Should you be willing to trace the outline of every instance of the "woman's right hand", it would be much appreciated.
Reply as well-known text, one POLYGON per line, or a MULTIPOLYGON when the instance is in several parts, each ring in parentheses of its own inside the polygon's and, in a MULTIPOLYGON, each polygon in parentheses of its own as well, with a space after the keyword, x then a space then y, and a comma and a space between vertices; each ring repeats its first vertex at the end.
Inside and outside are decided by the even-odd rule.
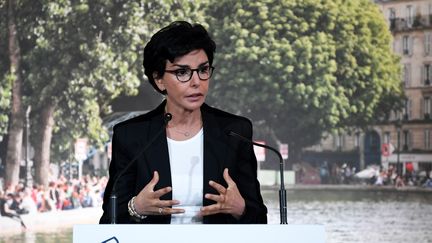
POLYGON ((179 200, 160 200, 160 197, 171 191, 172 189, 171 187, 167 187, 154 191, 154 186, 158 183, 159 179, 159 175, 156 170, 152 179, 138 194, 135 199, 135 208, 138 214, 143 215, 161 215, 178 214, 186 212, 184 209, 176 208, 170 208, 171 206, 180 204, 179 200))

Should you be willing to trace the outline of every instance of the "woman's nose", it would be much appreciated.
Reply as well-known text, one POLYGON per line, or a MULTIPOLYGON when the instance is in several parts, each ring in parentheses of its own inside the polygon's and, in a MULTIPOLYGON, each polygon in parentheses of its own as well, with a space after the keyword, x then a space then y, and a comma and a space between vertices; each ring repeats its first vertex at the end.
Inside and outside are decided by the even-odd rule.
POLYGON ((192 76, 190 81, 190 85, 194 87, 196 86, 200 86, 199 85, 201 81, 198 75, 198 71, 196 70, 195 70, 192 72, 192 76))

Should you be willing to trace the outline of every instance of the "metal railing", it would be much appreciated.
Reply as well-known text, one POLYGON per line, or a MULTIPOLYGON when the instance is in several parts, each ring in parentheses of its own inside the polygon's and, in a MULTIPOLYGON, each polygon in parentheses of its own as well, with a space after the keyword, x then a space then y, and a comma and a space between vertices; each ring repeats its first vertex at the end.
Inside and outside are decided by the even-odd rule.
POLYGON ((431 28, 432 26, 432 15, 417 15, 411 19, 405 18, 393 18, 389 19, 390 29, 390 30, 394 32, 405 31, 420 29, 427 28, 431 28))

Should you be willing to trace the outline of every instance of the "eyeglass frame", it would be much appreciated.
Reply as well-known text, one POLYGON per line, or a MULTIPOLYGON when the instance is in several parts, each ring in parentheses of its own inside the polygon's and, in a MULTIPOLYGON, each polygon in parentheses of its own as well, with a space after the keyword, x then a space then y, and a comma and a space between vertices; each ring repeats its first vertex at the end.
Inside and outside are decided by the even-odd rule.
POLYGON ((194 72, 196 71, 199 79, 202 81, 206 81, 209 80, 212 76, 213 72, 215 68, 214 66, 209 66, 209 70, 210 74, 208 78, 206 79, 201 78, 199 73, 198 71, 203 67, 195 68, 197 69, 192 69, 188 67, 185 67, 174 70, 163 70, 168 73, 174 74, 177 80, 182 83, 186 83, 190 81, 192 78, 194 72), (178 74, 175 72, 182 69, 189 69, 191 72, 189 79, 185 81, 181 81, 178 77, 178 74))

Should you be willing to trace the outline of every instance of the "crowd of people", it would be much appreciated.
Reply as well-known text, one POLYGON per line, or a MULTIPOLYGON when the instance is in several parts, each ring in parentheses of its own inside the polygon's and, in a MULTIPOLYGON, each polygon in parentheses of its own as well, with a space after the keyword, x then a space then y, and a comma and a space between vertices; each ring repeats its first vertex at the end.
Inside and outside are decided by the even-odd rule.
POLYGON ((432 172, 427 172, 423 175, 414 170, 411 164, 407 164, 404 175, 399 175, 396 171, 395 167, 390 165, 387 169, 381 167, 375 176, 371 178, 370 183, 378 186, 383 185, 394 185, 397 187, 402 187, 407 185, 410 186, 418 186, 432 188, 432 182, 431 178, 432 172))
POLYGON ((323 165, 319 168, 319 172, 322 184, 352 184, 354 181, 354 176, 357 171, 356 167, 349 166, 347 163, 343 163, 340 167, 338 164, 334 164, 331 166, 328 165, 326 161, 324 161, 323 165))
MULTIPOLYGON (((8 186, 3 191, 0 187, 0 215, 20 221, 23 227, 26 227, 20 218, 20 215, 63 210, 70 210, 79 208, 94 207, 101 207, 103 199, 104 192, 108 179, 107 177, 92 177, 87 175, 82 177, 81 180, 76 179, 68 180, 63 176, 54 181, 49 182, 48 188, 41 185, 34 185, 28 188, 21 183, 13 187, 8 186)), ((355 177, 356 169, 344 163, 340 166, 336 164, 331 166, 324 162, 320 167, 317 168, 302 166, 296 169, 297 183, 304 183, 308 184, 312 180, 306 178, 315 177, 310 175, 308 171, 315 171, 311 174, 318 174, 317 179, 311 183, 330 184, 354 184, 359 183, 359 179, 355 177)), ((406 168, 404 175, 400 177, 396 172, 396 168, 390 165, 387 169, 382 167, 378 167, 375 174, 366 183, 379 186, 384 185, 393 185, 397 187, 410 186, 419 186, 432 188, 432 171, 422 176, 410 167, 406 168)))
POLYGON ((301 184, 351 184, 355 182, 354 176, 357 171, 357 169, 345 163, 340 165, 336 163, 328 163, 325 161, 319 166, 314 166, 310 164, 304 162, 299 164, 296 164, 293 168, 296 173, 296 183, 301 184))
POLYGON ((76 179, 68 180, 62 175, 58 180, 49 182, 48 188, 41 185, 34 185, 28 188, 21 183, 14 187, 8 186, 3 190, 0 187, 0 212, 1 216, 9 217, 20 221, 22 226, 25 227, 19 215, 62 210, 70 210, 79 208, 94 207, 100 207, 102 203, 103 194, 108 180, 107 177, 97 177, 83 176, 80 180, 76 179))
POLYGON ((411 163, 406 163, 403 173, 397 173, 395 166, 391 165, 386 167, 375 165, 370 166, 363 171, 358 171, 355 167, 345 163, 328 163, 325 161, 318 166, 315 166, 305 163, 300 164, 293 169, 296 171, 296 183, 303 184, 366 184, 380 186, 385 185, 398 187, 411 186, 432 188, 432 171, 416 171, 411 163))

